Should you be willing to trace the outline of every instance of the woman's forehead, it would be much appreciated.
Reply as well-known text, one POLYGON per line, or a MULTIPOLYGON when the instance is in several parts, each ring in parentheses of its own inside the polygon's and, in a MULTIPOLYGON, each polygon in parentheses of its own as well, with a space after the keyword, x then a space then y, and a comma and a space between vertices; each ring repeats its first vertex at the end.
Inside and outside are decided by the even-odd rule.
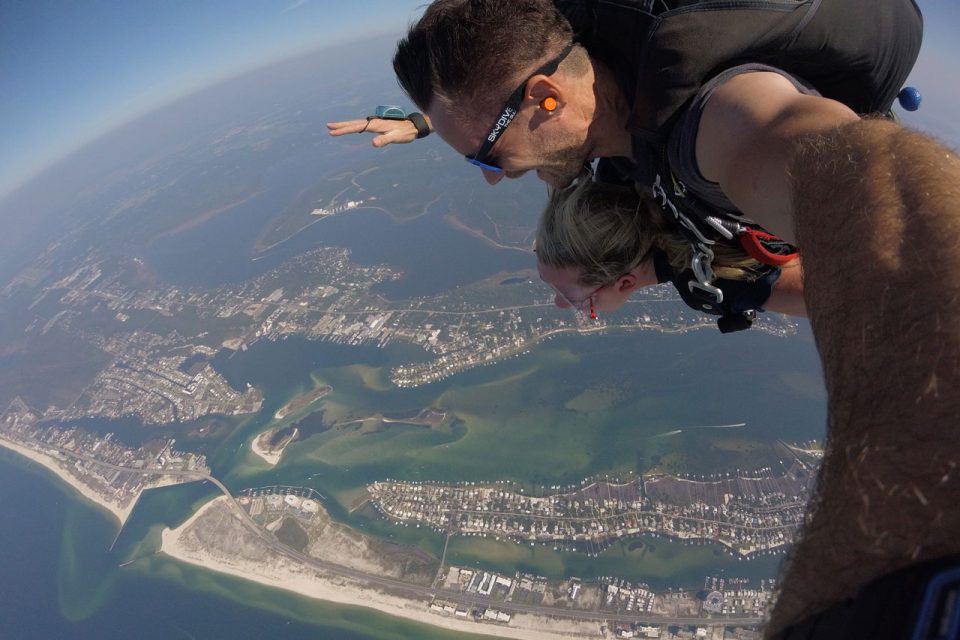
POLYGON ((587 288, 587 286, 580 283, 579 279, 581 274, 581 269, 572 266, 564 267, 555 267, 542 263, 538 261, 537 266, 540 279, 544 282, 550 285, 555 289, 569 294, 575 297, 577 293, 587 288))
POLYGON ((554 267, 538 261, 537 266, 538 272, 541 280, 555 284, 577 284, 580 270, 575 267, 554 267))

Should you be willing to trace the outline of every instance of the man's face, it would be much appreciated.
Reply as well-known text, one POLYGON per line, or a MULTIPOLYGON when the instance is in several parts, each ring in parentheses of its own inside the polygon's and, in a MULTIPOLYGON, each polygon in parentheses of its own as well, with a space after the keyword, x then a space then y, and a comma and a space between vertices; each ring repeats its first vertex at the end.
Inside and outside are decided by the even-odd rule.
MULTIPOLYGON (((562 114, 552 115, 539 114, 538 122, 530 119, 531 109, 521 110, 496 144, 486 161, 502 168, 500 172, 480 169, 488 183, 494 185, 504 178, 516 178, 535 170, 540 179, 555 187, 567 186, 576 178, 589 158, 585 137, 565 125, 562 114)), ((489 130, 491 117, 487 114, 479 115, 468 124, 464 124, 462 115, 465 111, 443 104, 441 100, 436 100, 427 113, 435 132, 456 151, 464 156, 476 154, 489 130)))

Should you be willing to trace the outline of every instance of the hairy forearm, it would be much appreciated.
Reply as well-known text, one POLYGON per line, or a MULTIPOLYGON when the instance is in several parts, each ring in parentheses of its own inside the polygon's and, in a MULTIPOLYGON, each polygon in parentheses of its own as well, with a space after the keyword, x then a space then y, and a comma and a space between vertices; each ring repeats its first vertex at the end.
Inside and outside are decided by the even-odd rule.
POLYGON ((845 125, 833 132, 805 140, 792 165, 797 239, 803 251, 805 297, 824 370, 829 399, 827 449, 808 526, 795 550, 769 628, 771 632, 846 597, 877 576, 915 561, 960 552, 960 432, 960 161, 953 153, 919 134, 876 119, 845 125))

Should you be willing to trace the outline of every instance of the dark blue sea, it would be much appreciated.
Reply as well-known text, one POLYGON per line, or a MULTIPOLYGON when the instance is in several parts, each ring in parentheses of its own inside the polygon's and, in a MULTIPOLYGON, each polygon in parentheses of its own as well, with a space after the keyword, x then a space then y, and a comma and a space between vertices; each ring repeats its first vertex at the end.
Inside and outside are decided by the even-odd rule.
POLYGON ((379 615, 367 609, 333 606, 184 565, 153 554, 150 541, 155 539, 161 525, 185 519, 194 502, 212 496, 211 489, 197 484, 147 493, 111 552, 110 547, 116 534, 115 520, 87 503, 69 494, 70 490, 56 481, 47 472, 5 450, 0 450, 0 508, 5 526, 0 527, 0 636, 6 640, 60 640, 83 639, 154 640, 223 638, 260 640, 264 638, 362 640, 409 638, 436 639, 462 637, 379 615), (135 562, 121 569, 118 565, 131 559, 135 562))

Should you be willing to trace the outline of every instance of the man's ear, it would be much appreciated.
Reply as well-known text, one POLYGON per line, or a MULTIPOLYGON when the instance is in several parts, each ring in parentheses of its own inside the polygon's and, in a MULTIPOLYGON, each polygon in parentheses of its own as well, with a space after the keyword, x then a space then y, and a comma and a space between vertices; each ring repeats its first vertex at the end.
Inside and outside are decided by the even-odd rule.
POLYGON ((531 116, 539 115, 548 116, 558 113, 565 103, 564 94, 559 84, 551 77, 542 74, 538 74, 530 78, 527 83, 522 108, 532 107, 536 110, 531 116))

